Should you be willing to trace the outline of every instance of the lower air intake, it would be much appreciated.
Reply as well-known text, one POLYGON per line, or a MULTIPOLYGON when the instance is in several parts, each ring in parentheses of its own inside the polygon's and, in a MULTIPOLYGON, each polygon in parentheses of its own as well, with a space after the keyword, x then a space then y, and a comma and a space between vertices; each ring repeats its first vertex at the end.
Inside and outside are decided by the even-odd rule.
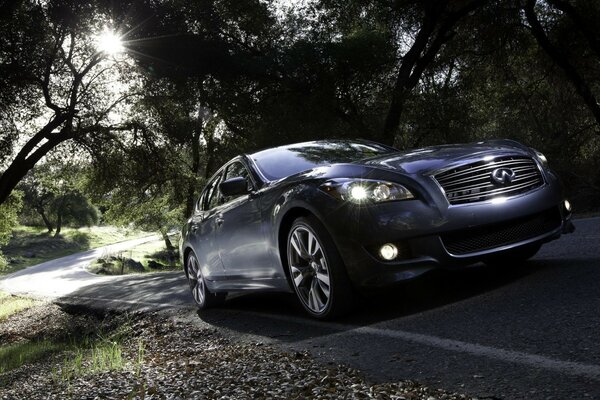
POLYGON ((559 228, 561 224, 561 217, 558 209, 554 208, 544 212, 506 222, 478 227, 473 229, 451 232, 442 235, 442 241, 445 247, 450 254, 461 255, 497 248, 537 237, 559 228))

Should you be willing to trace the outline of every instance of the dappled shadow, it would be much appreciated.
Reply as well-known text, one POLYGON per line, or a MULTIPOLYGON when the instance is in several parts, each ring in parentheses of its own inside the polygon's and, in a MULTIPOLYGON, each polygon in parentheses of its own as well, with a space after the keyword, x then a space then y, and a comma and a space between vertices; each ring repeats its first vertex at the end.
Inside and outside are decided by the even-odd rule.
POLYGON ((186 279, 182 271, 171 272, 124 276, 108 278, 102 281, 75 291, 66 296, 59 298, 56 303, 74 303, 95 308, 105 308, 119 310, 152 310, 170 308, 193 307, 193 301, 188 289, 186 279))

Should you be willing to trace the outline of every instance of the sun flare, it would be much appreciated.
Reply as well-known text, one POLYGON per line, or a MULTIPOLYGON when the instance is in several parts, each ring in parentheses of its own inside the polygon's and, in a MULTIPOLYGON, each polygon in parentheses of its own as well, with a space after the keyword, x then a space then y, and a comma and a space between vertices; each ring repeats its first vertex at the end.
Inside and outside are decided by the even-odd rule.
POLYGON ((124 48, 122 38, 119 34, 114 31, 107 29, 105 29, 102 33, 98 35, 97 40, 97 46, 98 50, 109 55, 114 55, 124 51, 124 48))

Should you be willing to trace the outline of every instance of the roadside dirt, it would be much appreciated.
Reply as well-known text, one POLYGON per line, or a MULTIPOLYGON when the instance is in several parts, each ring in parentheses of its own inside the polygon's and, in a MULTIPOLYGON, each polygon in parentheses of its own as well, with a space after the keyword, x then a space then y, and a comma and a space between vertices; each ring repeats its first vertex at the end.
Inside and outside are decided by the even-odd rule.
POLYGON ((0 323, 0 342, 4 345, 36 340, 64 341, 72 338, 120 329, 127 333, 122 342, 123 365, 120 369, 91 372, 89 353, 82 359, 83 373, 68 379, 60 378, 61 370, 72 356, 69 350, 51 354, 39 360, 0 375, 0 399, 97 399, 207 399, 274 398, 297 399, 310 398, 451 399, 465 399, 469 397, 431 389, 409 381, 378 384, 371 384, 357 371, 342 365, 322 364, 305 352, 288 353, 262 342, 240 343, 221 335, 218 330, 189 320, 189 313, 183 316, 181 311, 164 311, 159 313, 105 314, 82 308, 63 309, 54 304, 43 304, 17 314, 0 323))

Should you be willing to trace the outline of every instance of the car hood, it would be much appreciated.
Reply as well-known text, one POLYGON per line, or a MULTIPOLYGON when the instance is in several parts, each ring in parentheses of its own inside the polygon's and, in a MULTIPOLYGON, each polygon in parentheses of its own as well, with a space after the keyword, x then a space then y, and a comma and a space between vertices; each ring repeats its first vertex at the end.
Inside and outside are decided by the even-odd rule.
POLYGON ((496 157, 506 155, 519 155, 532 156, 531 150, 520 143, 509 140, 495 140, 491 141, 427 147, 403 152, 401 151, 357 162, 359 164, 387 169, 409 174, 432 174, 448 168, 467 163, 480 161, 487 156, 496 157))

